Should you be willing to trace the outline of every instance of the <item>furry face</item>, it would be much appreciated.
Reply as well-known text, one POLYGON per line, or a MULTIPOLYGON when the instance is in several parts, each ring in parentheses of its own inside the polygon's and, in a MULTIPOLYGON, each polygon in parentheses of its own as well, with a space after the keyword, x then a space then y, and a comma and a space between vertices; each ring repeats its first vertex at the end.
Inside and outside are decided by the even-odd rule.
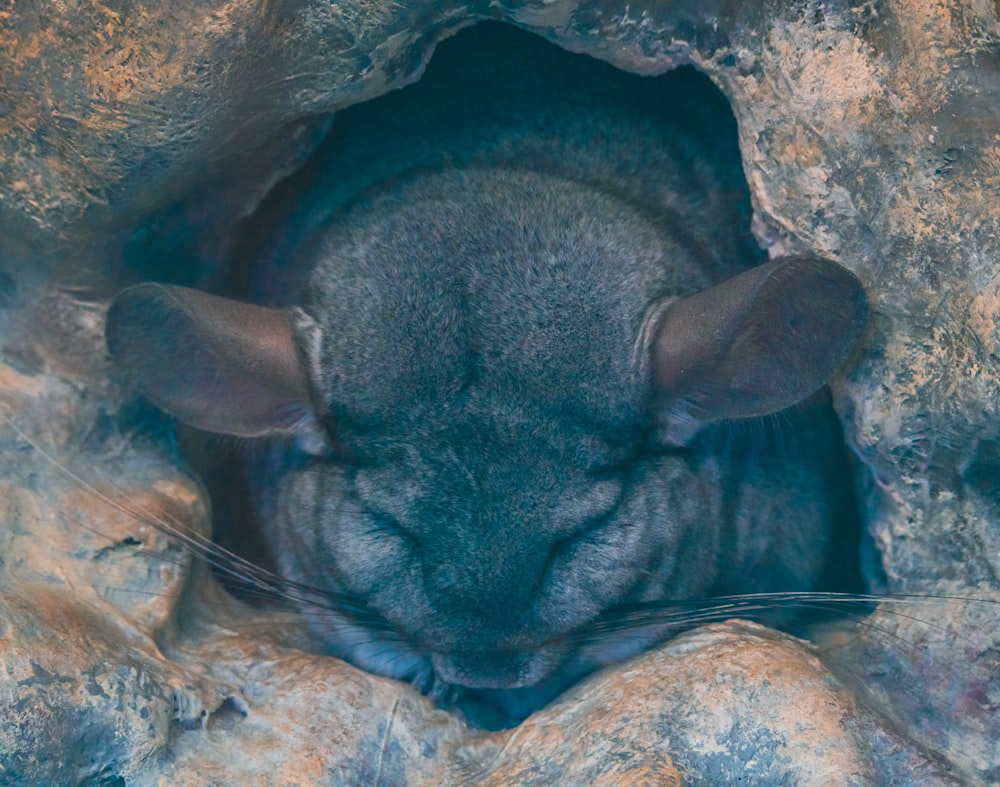
POLYGON ((168 285, 146 284, 123 291, 108 314, 110 352, 156 404, 199 429, 243 436, 296 436, 299 448, 276 447, 259 478, 256 502, 281 579, 309 592, 296 598, 325 647, 369 670, 412 681, 444 701, 463 693, 493 694, 517 718, 588 671, 648 646, 673 628, 665 625, 622 626, 600 636, 587 634, 631 605, 695 598, 718 593, 814 589, 828 559, 832 530, 854 516, 838 424, 828 408, 808 407, 782 416, 782 423, 735 429, 729 422, 780 412, 815 393, 845 359, 864 327, 867 301, 858 280, 834 262, 816 258, 782 259, 759 266, 737 228, 745 219, 743 196, 733 191, 726 160, 694 156, 701 141, 679 125, 655 126, 649 117, 607 114, 551 94, 470 127, 440 131, 442 155, 428 163, 425 140, 405 144, 358 179, 335 180, 287 253, 280 308, 246 304, 168 285))

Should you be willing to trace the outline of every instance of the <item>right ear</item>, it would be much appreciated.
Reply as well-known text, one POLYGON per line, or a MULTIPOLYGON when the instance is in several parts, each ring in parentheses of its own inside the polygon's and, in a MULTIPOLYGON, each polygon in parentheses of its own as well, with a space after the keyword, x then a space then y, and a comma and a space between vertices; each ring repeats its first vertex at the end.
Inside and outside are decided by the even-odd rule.
POLYGON ((151 283, 126 288, 114 300, 108 312, 105 335, 112 360, 136 381, 141 391, 160 408, 189 424, 205 431, 249 437, 280 434, 295 434, 312 439, 318 431, 310 399, 307 378, 294 340, 293 319, 289 312, 235 301, 182 287, 151 283))
POLYGON ((803 400, 820 388, 847 359, 863 332, 868 312, 866 293, 858 278, 835 262, 817 257, 782 258, 750 269, 698 294, 668 302, 659 316, 652 351, 653 383, 668 424, 666 439, 682 444, 706 423, 728 419, 750 418, 776 412, 803 400))

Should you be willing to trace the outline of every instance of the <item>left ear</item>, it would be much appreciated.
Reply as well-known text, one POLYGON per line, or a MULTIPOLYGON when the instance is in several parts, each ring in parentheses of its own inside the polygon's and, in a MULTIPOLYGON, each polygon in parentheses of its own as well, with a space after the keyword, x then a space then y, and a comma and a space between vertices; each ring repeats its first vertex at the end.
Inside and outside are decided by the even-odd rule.
POLYGON ((704 425, 713 421, 754 417, 776 412, 799 402, 818 390, 843 364, 861 336, 868 314, 867 297, 859 280, 842 266, 821 257, 781 259, 755 267, 698 294, 669 303, 659 316, 651 349, 654 388, 668 424, 667 439, 683 443, 704 425))
POLYGON ((141 391, 162 409, 189 424, 205 431, 249 437, 291 433, 312 441, 319 432, 310 400, 308 381, 296 344, 293 313, 244 303, 181 287, 150 283, 127 288, 116 297, 107 315, 106 342, 113 360, 136 381, 141 391))

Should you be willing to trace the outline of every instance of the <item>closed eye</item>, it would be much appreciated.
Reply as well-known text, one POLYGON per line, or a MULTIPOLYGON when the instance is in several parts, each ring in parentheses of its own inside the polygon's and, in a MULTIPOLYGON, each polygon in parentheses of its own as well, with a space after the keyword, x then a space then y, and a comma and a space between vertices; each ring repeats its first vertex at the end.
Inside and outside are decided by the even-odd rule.
POLYGON ((375 536, 394 536, 404 541, 409 548, 418 554, 421 550, 421 543, 413 533, 409 531, 392 516, 381 512, 366 510, 365 514, 372 524, 370 533, 375 536))
POLYGON ((598 515, 586 518, 574 532, 557 540, 553 545, 547 563, 547 568, 551 568, 554 563, 570 554, 581 545, 599 543, 606 528, 614 524, 620 504, 620 499, 612 508, 598 515))

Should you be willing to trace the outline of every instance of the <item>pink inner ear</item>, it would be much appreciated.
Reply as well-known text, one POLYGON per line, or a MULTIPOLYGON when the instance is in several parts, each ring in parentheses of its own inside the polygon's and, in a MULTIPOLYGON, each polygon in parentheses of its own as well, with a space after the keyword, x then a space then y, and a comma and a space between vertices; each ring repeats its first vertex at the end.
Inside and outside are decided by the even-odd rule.
POLYGON ((158 406, 183 421, 206 431, 245 436, 291 433, 314 434, 316 430, 306 377, 300 360, 289 313, 210 295, 196 290, 159 284, 145 284, 123 290, 109 309, 106 333, 109 350, 116 363, 135 379, 140 389, 158 406))
POLYGON ((863 287, 854 275, 834 262, 818 258, 788 258, 761 265, 700 293, 671 303, 664 311, 657 328, 652 349, 654 382, 666 413, 688 437, 702 424, 725 419, 753 417, 772 413, 798 403, 820 388, 841 367, 860 337, 867 317, 867 301, 863 287))

